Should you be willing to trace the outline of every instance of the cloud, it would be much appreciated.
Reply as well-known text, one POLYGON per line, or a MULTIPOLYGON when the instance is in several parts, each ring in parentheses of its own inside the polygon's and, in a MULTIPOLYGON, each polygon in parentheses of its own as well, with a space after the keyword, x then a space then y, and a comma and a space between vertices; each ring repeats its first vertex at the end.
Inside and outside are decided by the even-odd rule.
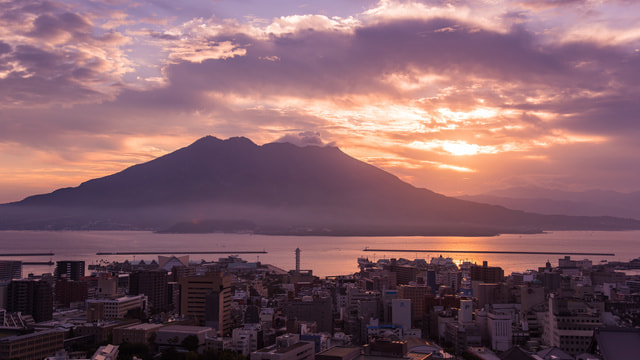
MULTIPOLYGON (((633 10, 622 17, 620 2, 547 1, 543 2, 517 1, 493 2, 470 0, 466 1, 382 1, 349 16, 295 12, 274 17, 224 18, 219 14, 193 16, 200 3, 190 1, 184 13, 179 8, 161 9, 150 3, 135 4, 96 2, 91 4, 35 1, 29 6, 21 2, 0 2, 0 144, 14 143, 56 153, 67 160, 78 152, 116 154, 119 148, 129 154, 120 165, 146 159, 132 149, 139 142, 127 140, 149 137, 177 147, 210 132, 223 137, 244 135, 259 143, 287 141, 300 145, 325 145, 328 138, 351 155, 377 163, 402 177, 439 190, 520 181, 528 176, 552 183, 564 166, 575 173, 572 182, 586 181, 605 163, 612 173, 621 174, 625 168, 612 158, 617 156, 611 144, 623 144, 620 151, 637 152, 632 140, 640 135, 637 122, 640 75, 640 47, 633 10), (579 149, 588 154, 589 145, 598 150, 590 166, 562 163, 579 161, 579 149), (581 31, 596 22, 599 34, 581 31), (465 179, 442 174, 464 174, 465 179)), ((639 161, 621 154, 632 165, 639 161)))
POLYGON ((11 52, 12 51, 12 47, 8 44, 2 41, 0 41, 0 56, 11 52))
POLYGON ((87 14, 73 12, 65 5, 39 1, 35 2, 3 2, 5 14, 0 20, 0 34, 3 38, 0 53, 0 106, 6 107, 27 106, 71 106, 76 103, 99 102, 114 98, 122 89, 122 76, 133 70, 122 47, 127 43, 128 39, 117 31, 98 31, 87 14))
POLYGON ((328 146, 334 146, 331 144, 327 144, 322 140, 319 132, 307 131, 294 134, 287 134, 280 138, 274 142, 284 143, 284 142, 293 144, 300 147, 311 146, 321 146, 319 147, 328 146))
POLYGON ((37 38, 54 43, 72 41, 84 41, 92 29, 92 25, 83 17, 74 13, 66 12, 59 14, 44 14, 37 17, 33 22, 33 29, 27 35, 31 37, 37 38))

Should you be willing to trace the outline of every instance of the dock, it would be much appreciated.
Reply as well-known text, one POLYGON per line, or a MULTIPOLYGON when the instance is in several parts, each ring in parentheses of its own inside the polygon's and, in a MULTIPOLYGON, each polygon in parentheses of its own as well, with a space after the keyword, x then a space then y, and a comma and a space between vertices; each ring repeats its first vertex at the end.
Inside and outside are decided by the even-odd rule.
POLYGON ((264 254, 268 253, 264 250, 259 250, 257 251, 162 251, 130 252, 97 252, 96 255, 160 255, 164 255, 187 254, 191 255, 210 254, 264 254))
POLYGON ((22 262, 22 265, 27 265, 31 266, 38 265, 49 266, 54 265, 54 262, 52 261, 45 261, 41 262, 22 262))
POLYGON ((55 254, 50 252, 48 253, 0 253, 0 257, 19 257, 38 256, 54 256, 55 254))
POLYGON ((502 254, 547 255, 559 255, 582 256, 615 256, 614 253, 579 252, 557 252, 529 251, 502 251, 480 250, 449 250, 403 249, 375 249, 366 247, 363 251, 372 252, 388 252, 429 253, 449 253, 472 254, 502 254))

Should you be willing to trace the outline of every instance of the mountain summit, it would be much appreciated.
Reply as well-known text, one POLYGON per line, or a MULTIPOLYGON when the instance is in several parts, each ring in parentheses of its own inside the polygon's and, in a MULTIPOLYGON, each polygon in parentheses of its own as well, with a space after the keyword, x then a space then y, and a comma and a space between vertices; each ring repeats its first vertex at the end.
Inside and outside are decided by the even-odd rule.
POLYGON ((247 138, 236 137, 223 140, 207 135, 186 147, 148 162, 130 167, 118 173, 86 182, 75 188, 63 188, 48 194, 31 196, 19 202, 4 205, 0 209, 2 228, 126 228, 165 229, 176 223, 183 223, 182 229, 190 232, 196 224, 210 223, 209 231, 220 230, 220 224, 240 224, 252 231, 267 233, 315 233, 364 235, 381 234, 413 235, 452 234, 480 234, 562 229, 640 229, 640 221, 607 217, 580 217, 541 215, 510 210, 502 207, 449 198, 425 189, 419 189, 382 170, 348 156, 336 147, 298 146, 288 143, 272 143, 259 146, 247 138))

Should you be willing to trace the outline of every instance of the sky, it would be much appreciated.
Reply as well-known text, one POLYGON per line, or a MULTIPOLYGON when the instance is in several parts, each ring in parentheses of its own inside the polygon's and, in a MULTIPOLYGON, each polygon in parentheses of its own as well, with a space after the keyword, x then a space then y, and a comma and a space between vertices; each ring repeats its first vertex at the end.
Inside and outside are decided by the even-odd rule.
POLYGON ((0 0, 0 203, 79 184, 90 179, 110 174, 181 148, 208 134, 222 139, 244 135, 259 145, 275 141, 337 146, 351 156, 381 168, 414 185, 452 196, 529 185, 574 191, 600 188, 625 192, 640 191, 640 3, 634 0, 440 0, 429 1, 363 0, 181 0, 88 0, 44 1, 0 0))

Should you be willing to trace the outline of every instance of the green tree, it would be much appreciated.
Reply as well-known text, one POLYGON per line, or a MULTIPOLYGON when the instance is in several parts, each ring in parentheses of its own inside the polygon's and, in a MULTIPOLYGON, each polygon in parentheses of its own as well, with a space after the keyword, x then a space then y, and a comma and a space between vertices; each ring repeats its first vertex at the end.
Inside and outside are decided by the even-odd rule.
POLYGON ((199 360, 199 356, 197 352, 193 351, 188 351, 185 355, 185 360, 199 360))
POLYGON ((149 348, 146 344, 140 343, 134 343, 124 342, 120 344, 119 351, 118 360, 130 360, 135 356, 142 359, 150 359, 151 357, 149 348))
POLYGON ((160 360, 173 360, 182 359, 183 357, 177 351, 174 347, 168 347, 161 353, 160 360))
POLYGON ((185 337, 181 343, 181 346, 187 350, 197 352, 197 351, 199 347, 199 340, 197 336, 195 335, 189 335, 185 337))

